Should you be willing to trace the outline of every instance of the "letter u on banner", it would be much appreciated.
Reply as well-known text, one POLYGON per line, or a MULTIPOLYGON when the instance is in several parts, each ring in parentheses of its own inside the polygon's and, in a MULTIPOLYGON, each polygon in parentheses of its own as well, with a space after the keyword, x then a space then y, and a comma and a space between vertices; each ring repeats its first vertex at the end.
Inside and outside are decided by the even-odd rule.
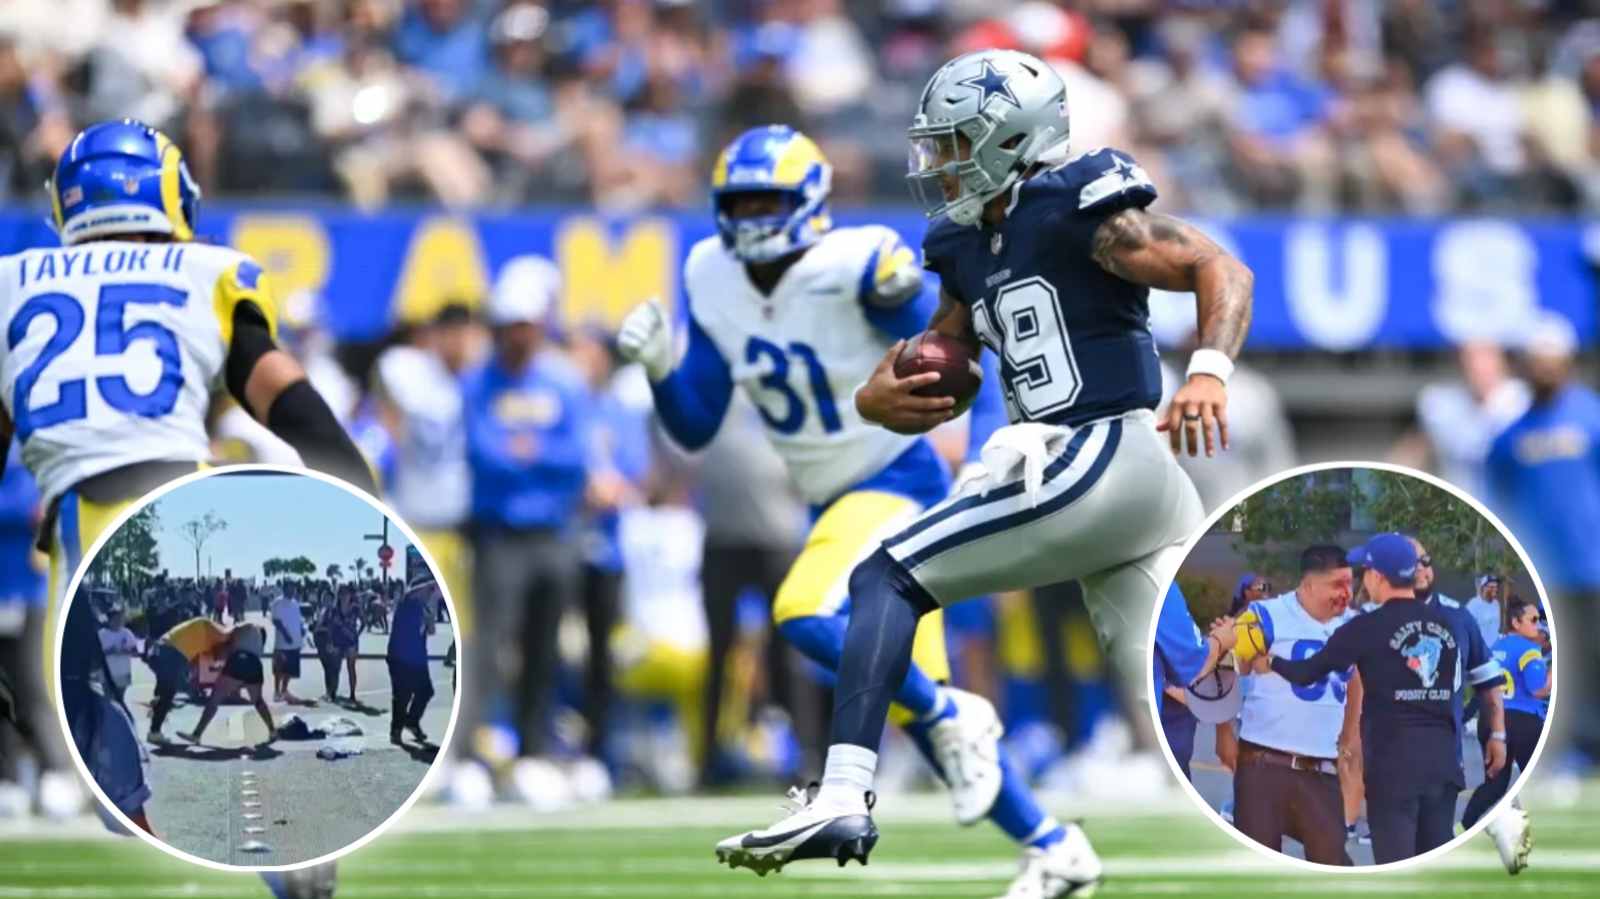
POLYGON ((1302 224, 1289 227, 1284 246, 1285 297, 1290 318, 1311 345, 1331 350, 1351 350, 1366 346, 1377 334, 1387 311, 1387 249, 1382 233, 1374 226, 1359 223, 1341 227, 1322 224, 1302 224))

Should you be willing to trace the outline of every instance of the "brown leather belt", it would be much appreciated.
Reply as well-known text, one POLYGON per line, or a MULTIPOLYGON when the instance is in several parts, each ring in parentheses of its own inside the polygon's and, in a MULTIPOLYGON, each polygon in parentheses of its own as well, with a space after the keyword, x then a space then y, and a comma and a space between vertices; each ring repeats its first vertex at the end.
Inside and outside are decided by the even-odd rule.
POLYGON ((1336 776, 1338 772, 1336 761, 1332 759, 1303 756, 1261 746, 1241 742, 1239 750, 1239 764, 1259 763, 1315 773, 1336 776))

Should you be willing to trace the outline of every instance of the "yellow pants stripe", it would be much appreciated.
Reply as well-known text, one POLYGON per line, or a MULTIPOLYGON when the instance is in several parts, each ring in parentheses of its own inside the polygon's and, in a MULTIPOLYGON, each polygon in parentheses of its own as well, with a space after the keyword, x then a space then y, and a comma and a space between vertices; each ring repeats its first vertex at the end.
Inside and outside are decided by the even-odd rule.
POLYGON ((49 568, 49 589, 46 610, 43 654, 45 681, 54 696, 56 686, 55 681, 57 634, 57 615, 64 606, 65 591, 77 569, 87 562, 87 552, 106 529, 135 500, 127 500, 109 504, 102 504, 80 498, 73 490, 62 496, 57 512, 55 529, 52 535, 49 568))
POLYGON ((471 585, 470 546, 461 534, 454 530, 426 530, 420 529, 416 532, 420 542, 432 557, 439 569, 437 573, 443 580, 453 603, 454 622, 459 639, 469 631, 471 607, 469 600, 471 585))
MULTIPOLYGON (((884 540, 922 512, 920 503, 898 494, 878 491, 856 491, 843 496, 828 507, 813 526, 800 553, 778 591, 773 608, 774 620, 780 624, 796 617, 840 615, 848 598, 848 582, 851 571, 884 540)), ((919 624, 913 648, 913 662, 931 679, 942 682, 951 679, 941 610, 925 615, 919 624)), ((896 705, 891 711, 891 720, 898 724, 911 720, 908 712, 896 705)))

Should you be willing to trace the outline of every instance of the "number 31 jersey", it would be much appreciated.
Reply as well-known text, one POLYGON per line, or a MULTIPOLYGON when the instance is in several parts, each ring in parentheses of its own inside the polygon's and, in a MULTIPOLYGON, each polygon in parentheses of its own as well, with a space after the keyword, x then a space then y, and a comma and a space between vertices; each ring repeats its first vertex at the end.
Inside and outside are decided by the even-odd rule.
POLYGON ((1147 206, 1157 197, 1153 184, 1132 158, 1117 150, 1101 149, 1082 155, 1019 182, 1012 190, 1005 219, 996 228, 959 226, 942 216, 933 221, 924 239, 924 266, 940 276, 943 289, 971 309, 979 339, 1000 358, 1001 380, 1011 420, 1074 426, 1140 408, 1155 409, 1162 393, 1159 362, 1148 324, 1148 290, 1105 271, 1091 256, 1095 229, 1116 211, 1147 206))
POLYGON ((919 438, 891 433, 861 419, 852 400, 855 388, 867 379, 894 340, 869 322, 861 301, 863 284, 871 284, 880 267, 915 264, 912 254, 893 231, 883 226, 839 227, 828 232, 786 271, 770 295, 763 295, 751 283, 742 264, 713 236, 694 245, 684 265, 690 315, 725 359, 734 384, 744 389, 766 422, 768 435, 801 495, 810 503, 828 502, 889 465, 919 438))
POLYGON ((153 461, 203 461, 209 456, 206 420, 211 392, 220 385, 237 303, 250 300, 273 324, 274 314, 261 268, 246 255, 228 248, 201 244, 104 241, 69 247, 31 250, 0 259, 0 400, 13 423, 24 461, 39 481, 46 503, 87 477, 134 463, 153 461))

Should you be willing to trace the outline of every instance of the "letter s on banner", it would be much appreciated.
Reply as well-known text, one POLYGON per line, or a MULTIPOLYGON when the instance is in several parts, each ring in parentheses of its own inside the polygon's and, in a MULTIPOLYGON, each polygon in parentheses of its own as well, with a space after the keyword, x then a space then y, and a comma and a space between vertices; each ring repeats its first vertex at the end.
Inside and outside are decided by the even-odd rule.
POLYGON ((1503 340, 1522 331, 1537 310, 1537 250, 1530 236, 1522 228, 1505 221, 1480 220, 1447 224, 1437 233, 1431 257, 1436 291, 1432 301, 1432 313, 1438 329, 1452 342, 1483 338, 1503 340))

